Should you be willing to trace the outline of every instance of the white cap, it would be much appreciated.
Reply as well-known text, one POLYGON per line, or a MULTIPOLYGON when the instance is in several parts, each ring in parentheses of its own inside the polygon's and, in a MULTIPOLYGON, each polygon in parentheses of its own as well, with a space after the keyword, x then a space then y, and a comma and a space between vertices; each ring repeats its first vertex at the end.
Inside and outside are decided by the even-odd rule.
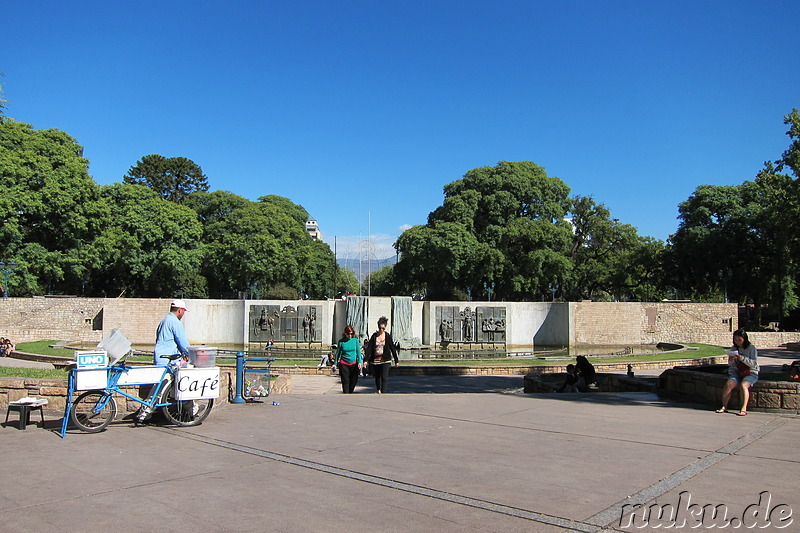
POLYGON ((183 299, 175 299, 170 303, 171 308, 181 308, 188 311, 186 304, 183 299))

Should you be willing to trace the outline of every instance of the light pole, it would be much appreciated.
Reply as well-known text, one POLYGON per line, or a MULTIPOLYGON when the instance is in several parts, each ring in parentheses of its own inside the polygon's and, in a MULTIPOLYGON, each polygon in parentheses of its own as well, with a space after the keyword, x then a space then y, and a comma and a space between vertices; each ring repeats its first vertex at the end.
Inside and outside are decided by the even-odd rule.
POLYGON ((0 261, 0 270, 5 276, 5 282, 4 289, 3 298, 8 298, 9 292, 9 277, 10 273, 14 271, 16 264, 13 262, 8 262, 8 263, 0 261))
POLYGON ((491 302, 491 296, 495 286, 495 282, 489 282, 491 283, 484 282, 484 289, 486 290, 488 298, 488 301, 491 302))

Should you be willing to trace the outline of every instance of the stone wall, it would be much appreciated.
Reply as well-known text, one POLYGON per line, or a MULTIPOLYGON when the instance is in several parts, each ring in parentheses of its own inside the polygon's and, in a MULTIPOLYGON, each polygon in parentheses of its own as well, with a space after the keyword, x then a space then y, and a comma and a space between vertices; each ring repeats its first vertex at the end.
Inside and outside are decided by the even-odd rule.
MULTIPOLYGON (((736 328, 737 305, 664 302, 645 303, 559 302, 490 302, 507 310, 507 346, 519 349, 542 345, 582 346, 587 345, 625 346, 663 342, 696 342, 727 346, 731 344, 731 334, 736 328)), ((8 336, 16 342, 48 340, 97 342, 116 326, 135 344, 153 344, 157 324, 168 311, 169 299, 91 298, 0 298, 0 336, 8 336)), ((296 301, 211 300, 187 300, 190 310, 183 319, 190 342, 194 344, 244 344, 248 338, 249 322, 246 312, 251 304, 297 305, 296 301)), ((413 302, 413 333, 427 345, 436 344, 435 309, 438 305, 458 306, 462 308, 488 304, 477 302, 413 302)), ((304 304, 323 306, 317 327, 322 345, 338 340, 344 325, 345 303, 340 301, 303 301, 304 304)), ((751 340, 757 347, 792 346, 800 344, 800 332, 780 333, 751 333, 751 340)), ((379 315, 391 316, 389 298, 373 297, 370 303, 369 326, 373 327, 379 315)))
MULTIPOLYGON (((727 379, 725 374, 677 368, 664 371, 659 378, 659 394, 671 399, 703 403, 713 407, 719 407, 721 403, 722 391, 727 379)), ((750 409, 765 410, 779 409, 796 412, 800 411, 800 383, 767 381, 759 380, 751 389, 750 409)), ((738 386, 733 392, 729 406, 730 410, 737 410, 741 408, 741 395, 740 390, 738 386)))
MULTIPOLYGON (((656 393, 656 385, 648 381, 620 374, 610 374, 598 373, 596 376, 596 383, 598 387, 598 392, 639 392, 656 393)), ((561 380, 559 383, 555 383, 541 379, 539 374, 525 375, 524 382, 524 393, 555 393, 566 378, 566 374, 560 375, 561 380)))
POLYGON ((662 341, 703 343, 726 346, 731 344, 731 336, 737 325, 737 304, 711 304, 668 302, 615 303, 593 302, 573 302, 571 335, 573 345, 599 345, 654 344, 662 341))
MULTIPOLYGON (((48 403, 45 409, 50 415, 61 415, 65 412, 68 381, 63 379, 8 378, 4 377, 0 379, 0 408, 5 409, 10 401, 15 401, 28 396, 47 399, 48 403)), ((221 368, 220 373, 220 397, 216 402, 226 403, 234 395, 235 379, 235 373, 233 369, 221 368)), ((128 414, 136 411, 141 405, 120 395, 115 395, 118 409, 117 418, 121 418, 128 414)), ((150 385, 139 387, 139 397, 144 397, 150 391, 150 385)), ((85 391, 75 391, 74 399, 85 391)), ((128 387, 125 391, 134 390, 134 387, 128 387)))
POLYGON ((778 347, 783 347, 796 351, 800 350, 800 332, 748 332, 748 338, 757 348, 778 347))
POLYGON ((32 298, 0 298, 0 336, 11 338, 15 343, 39 340, 64 340, 98 342, 102 339, 104 320, 103 310, 107 300, 102 298, 55 298, 36 297, 32 298))

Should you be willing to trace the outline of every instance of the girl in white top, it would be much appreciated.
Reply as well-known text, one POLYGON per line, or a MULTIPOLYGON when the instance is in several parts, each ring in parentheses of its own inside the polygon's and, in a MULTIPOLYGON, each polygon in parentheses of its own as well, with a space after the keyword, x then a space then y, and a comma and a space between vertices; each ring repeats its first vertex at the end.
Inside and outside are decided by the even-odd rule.
POLYGON ((732 391, 741 384, 742 394, 742 406, 737 415, 744 417, 747 413, 747 407, 750 396, 750 389, 758 380, 759 367, 757 361, 757 349, 749 341, 747 333, 744 329, 739 329, 733 333, 733 348, 728 352, 729 358, 728 379, 723 390, 722 399, 722 407, 715 412, 720 413, 726 413, 732 391))

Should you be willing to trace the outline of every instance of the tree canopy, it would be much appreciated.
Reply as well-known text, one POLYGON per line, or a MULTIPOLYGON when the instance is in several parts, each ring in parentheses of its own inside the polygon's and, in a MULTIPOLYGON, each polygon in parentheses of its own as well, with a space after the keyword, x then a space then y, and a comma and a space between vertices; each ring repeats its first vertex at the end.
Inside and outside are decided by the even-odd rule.
MULTIPOLYGON (((783 118, 790 140, 788 148, 742 185, 700 185, 679 207, 679 227, 667 243, 637 234, 637 229, 614 218, 608 208, 591 197, 575 196, 560 178, 548 176, 544 168, 530 161, 508 162, 474 169, 443 187, 443 203, 428 215, 427 222, 408 229, 395 241, 399 262, 369 276, 373 294, 412 294, 433 299, 554 300, 651 300, 672 297, 753 304, 753 325, 763 324, 762 310, 771 318, 800 326, 799 266, 800 232, 800 114, 795 108, 783 118)), ((308 212, 287 198, 266 193, 254 202, 227 191, 211 191, 199 165, 184 157, 143 156, 118 184, 98 186, 90 176, 82 147, 67 133, 53 129, 38 130, 3 115, 4 101, 0 99, 0 260, 17 264, 7 289, 15 296, 54 294, 205 297, 272 296, 324 298, 350 293, 358 287, 354 274, 339 268, 329 246, 310 237, 305 229, 308 212)))
POLYGON ((687 297, 715 301, 725 298, 742 303, 752 303, 755 314, 751 320, 756 324, 762 323, 762 311, 767 308, 772 319, 784 320, 798 307, 798 269, 797 258, 800 246, 796 237, 800 212, 800 190, 798 186, 798 162, 800 158, 800 113, 795 109, 784 118, 784 123, 790 126, 787 134, 791 140, 789 147, 777 161, 768 161, 754 179, 735 186, 700 185, 679 207, 679 228, 671 238, 669 257, 674 287, 687 297))
POLYGON ((653 265, 632 270, 625 262, 641 255, 642 247, 657 245, 639 237, 634 228, 611 219, 607 209, 590 198, 570 198, 570 188, 559 178, 548 176, 543 168, 529 161, 515 162, 502 161, 494 167, 482 167, 468 171, 462 179, 445 185, 443 205, 430 212, 427 225, 413 227, 402 234, 395 245, 401 256, 396 268, 396 284, 411 292, 422 293, 433 299, 487 296, 490 289, 496 298, 515 300, 541 300, 555 298, 556 294, 565 299, 604 297, 626 298, 639 297, 646 293, 653 297, 658 294, 653 281, 653 265))
POLYGON ((182 157, 167 158, 158 154, 144 155, 128 172, 123 178, 122 182, 143 185, 153 190, 165 199, 177 203, 184 203, 188 195, 197 191, 205 192, 209 189, 207 178, 203 173, 201 167, 189 159, 182 157))
POLYGON ((208 186, 199 166, 185 158, 142 157, 123 182, 99 187, 89 175, 82 147, 70 136, 58 130, 35 130, 29 125, 8 120, 0 122, 0 216, 4 222, 0 228, 1 261, 16 262, 16 269, 10 279, 11 293, 18 296, 52 293, 66 294, 145 297, 166 296, 199 297, 232 297, 256 289, 265 294, 279 286, 299 294, 317 298, 335 295, 337 267, 329 246, 310 238, 305 229, 306 210, 285 197, 267 195, 254 202, 225 191, 206 192, 208 186))

